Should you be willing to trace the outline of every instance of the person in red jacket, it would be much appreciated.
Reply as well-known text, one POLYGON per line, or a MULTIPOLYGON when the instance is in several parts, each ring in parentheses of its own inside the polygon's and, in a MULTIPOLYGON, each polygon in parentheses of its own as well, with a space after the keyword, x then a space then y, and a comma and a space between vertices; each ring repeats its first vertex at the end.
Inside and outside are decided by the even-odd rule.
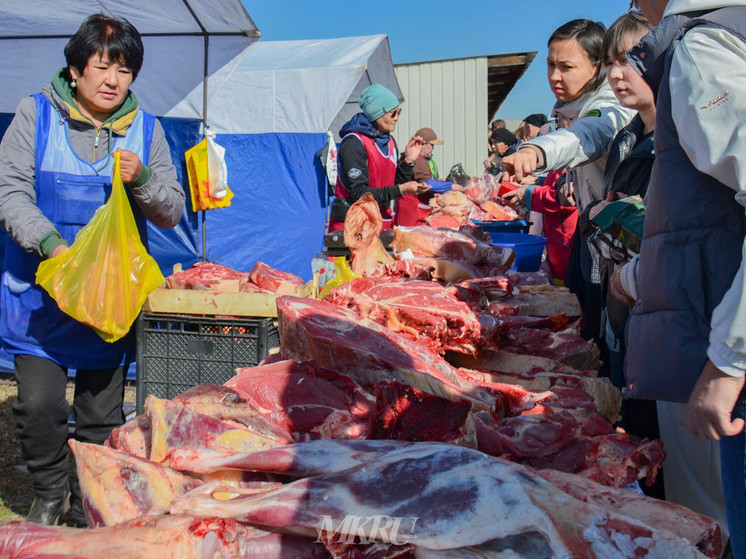
POLYGON ((572 184, 569 182, 571 173, 563 170, 550 172, 545 178, 542 185, 532 185, 509 192, 502 197, 507 201, 515 204, 524 205, 528 209, 542 214, 544 227, 544 235, 547 239, 546 249, 548 266, 552 276, 558 283, 565 284, 573 236, 577 227, 578 215, 573 194, 572 184))
POLYGON ((415 194, 427 191, 429 187, 412 179, 414 165, 424 145, 422 138, 415 136, 405 146, 403 157, 399 158, 397 147, 391 133, 395 130, 401 110, 398 99, 395 94, 381 84, 373 84, 362 91, 358 102, 363 112, 355 114, 340 130, 341 141, 338 154, 338 178, 335 190, 335 198, 332 204, 329 228, 330 232, 342 230, 348 208, 366 193, 370 193, 379 205, 383 218, 383 229, 391 229, 393 222, 391 202, 405 194, 415 194))

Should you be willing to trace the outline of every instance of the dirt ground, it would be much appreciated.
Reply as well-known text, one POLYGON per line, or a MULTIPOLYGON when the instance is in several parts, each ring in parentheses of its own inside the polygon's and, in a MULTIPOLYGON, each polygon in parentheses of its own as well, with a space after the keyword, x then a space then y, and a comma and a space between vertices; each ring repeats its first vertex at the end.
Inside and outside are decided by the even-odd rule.
MULTIPOLYGON (((5 377, 0 380, 0 524, 15 520, 22 520, 28 512, 33 499, 31 484, 23 466, 20 456, 20 448, 14 433, 15 425, 12 413, 12 405, 16 395, 16 385, 14 381, 5 377)), ((127 386, 125 393, 125 402, 135 402, 135 391, 134 386, 127 386)), ((68 401, 71 401, 73 384, 68 384, 68 401)))

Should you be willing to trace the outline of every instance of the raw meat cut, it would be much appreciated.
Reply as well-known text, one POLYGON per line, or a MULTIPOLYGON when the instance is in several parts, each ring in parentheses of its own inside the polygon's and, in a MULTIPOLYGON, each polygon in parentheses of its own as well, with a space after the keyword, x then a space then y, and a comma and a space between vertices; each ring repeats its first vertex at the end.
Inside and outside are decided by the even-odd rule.
POLYGON ((42 526, 34 523, 15 521, 0 526, 0 557, 7 559, 102 559, 293 559, 301 557, 310 559, 330 557, 325 548, 311 539, 289 534, 272 533, 222 518, 199 519, 183 515, 164 515, 139 518, 116 526, 85 530, 73 528, 42 526))
POLYGON ((216 514, 268 528, 291 531, 313 537, 324 531, 328 541, 348 541, 357 537, 387 543, 416 545, 418 549, 454 549, 479 545, 497 539, 532 532, 540 532, 555 558, 592 558, 631 557, 640 549, 649 557, 695 558, 703 555, 687 541, 667 531, 654 529, 636 520, 575 499, 525 468, 463 447, 434 443, 415 443, 410 446, 349 469, 295 481, 271 492, 223 500, 213 497, 221 488, 204 486, 175 500, 172 505, 172 514, 187 511, 210 517, 216 514), (386 530, 380 529, 385 518, 386 530))
POLYGON ((151 446, 151 427, 149 419, 144 413, 133 418, 120 427, 113 429, 108 440, 104 444, 109 447, 141 458, 149 459, 151 446))
POLYGON ((472 201, 477 204, 480 204, 488 199, 497 197, 496 192, 493 192, 494 188, 494 181, 486 182, 482 176, 475 176, 470 178, 464 186, 464 194, 472 201))
POLYGON ((436 195, 430 199, 429 204, 433 211, 431 216, 442 216, 449 217, 460 222, 467 217, 474 206, 474 202, 471 201, 465 193, 458 191, 452 190, 447 192, 436 195))
MULTIPOLYGON (((292 436, 280 427, 269 422, 261 415, 250 407, 246 403, 236 392, 224 386, 214 385, 199 385, 188 390, 174 399, 198 413, 211 416, 216 419, 233 422, 267 437, 290 441, 292 436)), ((150 459, 152 438, 150 420, 146 414, 140 414, 120 427, 113 430, 106 444, 112 448, 143 458, 150 459)))
POLYGON ((620 420, 620 416, 622 396, 621 391, 614 386, 608 377, 598 377, 567 373, 538 371, 517 374, 507 373, 493 373, 482 371, 475 371, 461 372, 462 376, 480 386, 489 386, 489 383, 499 383, 519 386, 529 391, 536 392, 542 392, 551 390, 556 387, 568 387, 583 391, 594 399, 594 409, 613 424, 620 420))
POLYGON ((459 262, 448 260, 433 258, 414 258, 405 262, 411 262, 416 265, 427 266, 431 269, 431 279, 445 282, 447 283, 460 281, 482 276, 482 272, 479 268, 466 262, 459 262))
POLYGON ((379 277, 394 280, 414 279, 425 280, 433 279, 432 272, 432 266, 411 260, 398 260, 393 263, 381 265, 367 272, 367 277, 379 277))
POLYGON ((519 215, 510 207, 497 201, 486 200, 480 204, 480 208, 484 211, 487 212, 492 220, 501 221, 512 221, 518 219, 519 215))
POLYGON ((221 452, 208 449, 176 449, 173 454, 172 468, 195 473, 208 473, 217 471, 234 469, 283 475, 294 478, 304 478, 347 469, 379 458, 391 452, 407 447, 410 443, 393 440, 389 441, 369 440, 313 440, 262 451, 248 452, 221 452))
POLYGON ((290 432, 274 423, 269 421, 258 411, 249 405, 239 392, 226 383, 226 385, 203 384, 191 388, 172 400, 181 403, 200 414, 209 416, 224 421, 231 422, 269 439, 277 439, 284 443, 289 442, 292 438, 290 432))
POLYGON ((515 374, 524 374, 547 371, 562 372, 582 376, 597 376, 597 371, 582 371, 548 358, 520 354, 501 351, 485 353, 476 358, 463 354, 455 354, 449 355, 449 360, 456 366, 481 371, 497 372, 510 375, 515 374))
POLYGON ((462 223, 459 229, 459 233, 473 238, 478 241, 488 244, 492 244, 492 237, 490 233, 486 231, 469 219, 465 219, 462 223))
POLYGON ((616 513, 636 519, 654 528, 668 531, 693 543, 703 553, 709 557, 720 558, 723 550, 722 528, 715 520, 693 512, 685 507, 665 501, 646 497, 629 490, 603 485, 578 476, 554 470, 546 469, 535 472, 565 492, 576 498, 616 513))
POLYGON ((238 292, 241 282, 246 280, 248 273, 240 272, 219 264, 210 262, 197 262, 189 269, 169 275, 166 279, 168 288, 177 289, 206 290, 224 292, 238 292))
POLYGON ((390 439, 406 441, 425 441, 446 442, 476 448, 476 435, 473 419, 470 413, 471 406, 466 401, 459 403, 428 394, 421 390, 398 382, 385 383, 381 382, 376 384, 377 411, 373 422, 372 439, 390 439))
POLYGON ((444 214, 445 213, 432 213, 426 220, 427 225, 436 228, 444 228, 458 230, 461 224, 461 220, 453 216, 444 214))
POLYGON ((277 303, 282 356, 301 362, 313 360, 319 365, 348 375, 365 388, 379 381, 398 380, 434 395, 444 397, 453 401, 468 400, 476 409, 493 409, 496 399, 481 389, 464 382, 452 367, 440 357, 424 348, 368 319, 361 318, 353 312, 328 302, 284 296, 277 299, 277 303))
POLYGON ((537 291, 525 291, 526 287, 522 286, 520 292, 514 293, 509 297, 490 304, 489 311, 498 314, 515 314, 542 317, 550 317, 564 313, 570 320, 576 320, 582 316, 582 310, 576 295, 560 289, 537 291))
POLYGON ((257 261, 249 275, 249 279, 260 288, 275 293, 286 295, 290 295, 295 294, 297 290, 303 283, 302 278, 290 273, 280 271, 273 268, 262 262, 257 261))
POLYGON ((452 293, 437 282, 409 281, 408 282, 375 284, 362 291, 357 291, 346 298, 341 297, 338 291, 333 298, 335 304, 351 309, 364 318, 368 318, 386 327, 391 331, 400 333, 437 353, 441 354, 446 350, 475 354, 483 342, 483 334, 479 319, 466 304, 458 300, 452 293))
POLYGON ((152 438, 150 460, 167 465, 173 448, 191 447, 202 448, 224 448, 248 451, 288 444, 287 441, 255 432, 233 422, 222 421, 213 417, 201 414, 178 402, 158 399, 151 395, 145 401, 145 412, 150 419, 152 438))
POLYGON ((233 389, 247 402, 248 407, 260 414, 267 420, 292 435, 293 440, 321 438, 345 439, 350 438, 367 438, 373 413, 375 409, 375 400, 349 377, 321 367, 312 362, 300 363, 290 360, 286 360, 266 365, 241 369, 226 383, 226 387, 233 389))
POLYGON ((568 446, 553 455, 543 458, 529 459, 521 462, 540 469, 550 469, 570 473, 575 473, 611 487, 624 487, 643 477, 650 485, 654 482, 665 455, 661 441, 640 440, 625 433, 613 433, 593 437, 577 438, 568 446))
POLYGON ((344 243, 351 253, 351 267, 353 272, 358 275, 363 275, 379 266, 393 263, 394 259, 386 250, 380 239, 383 221, 378 204, 370 193, 366 193, 350 207, 346 215, 344 227, 344 243))
POLYGON ((507 352, 519 353, 548 358, 581 370, 591 370, 600 368, 600 350, 592 340, 588 341, 576 334, 572 333, 571 326, 564 330, 557 332, 541 329, 517 327, 509 329, 508 334, 509 341, 502 349, 507 352))
POLYGON ((510 280, 505 276, 494 276, 483 278, 471 279, 460 281, 449 288, 454 291, 456 295, 459 299, 471 304, 473 307, 481 309, 486 308, 489 302, 498 299, 502 299, 510 296, 513 289, 510 280))
POLYGON ((444 229, 435 229, 426 225, 414 227, 394 227, 394 239, 391 246, 397 256, 409 249, 415 256, 440 258, 467 262, 479 265, 502 266, 509 267, 514 259, 514 255, 511 249, 490 245, 458 232, 444 229))
POLYGON ((523 415, 496 420, 493 416, 485 412, 477 412, 475 416, 478 443, 477 448, 485 453, 511 460, 522 458, 543 458, 553 455, 569 445, 574 439, 578 421, 569 413, 523 415))
POLYGON ((146 515, 166 513, 173 498, 202 484, 201 481, 188 477, 162 465, 103 446, 78 442, 72 439, 68 441, 75 458, 85 514, 90 527, 110 526, 146 515))

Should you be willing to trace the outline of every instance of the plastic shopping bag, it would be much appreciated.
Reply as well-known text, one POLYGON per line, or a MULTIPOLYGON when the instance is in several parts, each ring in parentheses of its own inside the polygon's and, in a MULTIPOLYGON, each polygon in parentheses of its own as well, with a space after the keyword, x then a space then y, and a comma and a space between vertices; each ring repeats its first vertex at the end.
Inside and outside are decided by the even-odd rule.
POLYGON ((334 277, 327 281, 319 294, 319 300, 330 292, 332 288, 336 287, 359 276, 353 272, 348 261, 344 256, 334 258, 334 264, 335 272, 334 277))
POLYGON ((57 256, 41 262, 36 273, 36 280, 55 300, 61 310, 80 322, 91 325, 106 342, 114 342, 127 334, 149 294, 165 281, 156 262, 147 252, 140 239, 136 223, 121 179, 119 153, 115 153, 111 195, 108 201, 96 211, 90 222, 79 231, 72 246, 57 256))
POLYGON ((214 134, 208 131, 203 140, 185 153, 192 205, 193 211, 221 208, 230 206, 233 195, 227 184, 227 167, 225 161, 225 149, 214 141, 214 134))
POLYGON ((602 257, 617 262, 626 262, 639 253, 643 235, 646 207, 640 196, 636 195, 607 203, 590 221, 595 230, 588 238, 589 242, 598 250, 602 257))

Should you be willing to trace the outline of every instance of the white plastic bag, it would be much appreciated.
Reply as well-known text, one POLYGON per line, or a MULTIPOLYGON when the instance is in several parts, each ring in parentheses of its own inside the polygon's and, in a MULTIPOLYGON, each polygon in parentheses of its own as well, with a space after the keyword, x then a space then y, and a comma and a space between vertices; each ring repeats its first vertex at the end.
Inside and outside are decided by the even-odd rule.
POLYGON ((225 149, 214 141, 215 133, 208 128, 205 134, 207 141, 207 152, 209 176, 209 192, 211 197, 220 199, 225 197, 228 191, 227 168, 225 160, 225 149))
POLYGON ((330 131, 327 131, 328 145, 325 168, 330 187, 334 190, 337 180, 337 147, 333 135, 330 131))

